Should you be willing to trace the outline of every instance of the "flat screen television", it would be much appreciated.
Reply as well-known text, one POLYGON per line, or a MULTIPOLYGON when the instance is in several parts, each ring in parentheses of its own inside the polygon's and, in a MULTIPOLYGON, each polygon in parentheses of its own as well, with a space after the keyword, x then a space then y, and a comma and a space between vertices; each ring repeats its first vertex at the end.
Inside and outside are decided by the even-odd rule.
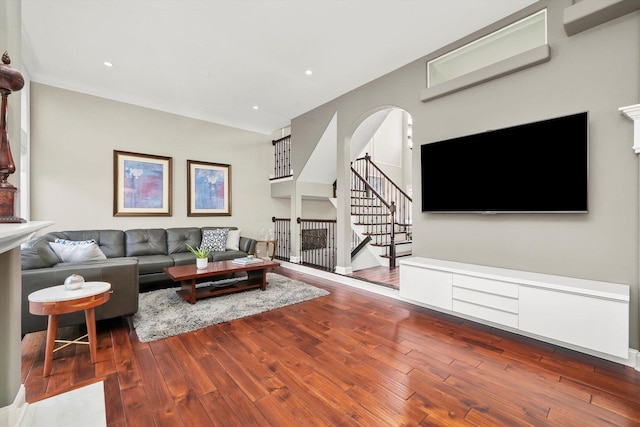
POLYGON ((527 213, 531 212, 552 213, 583 213, 588 211, 588 112, 580 113, 539 121, 421 145, 421 180, 422 212, 527 213))

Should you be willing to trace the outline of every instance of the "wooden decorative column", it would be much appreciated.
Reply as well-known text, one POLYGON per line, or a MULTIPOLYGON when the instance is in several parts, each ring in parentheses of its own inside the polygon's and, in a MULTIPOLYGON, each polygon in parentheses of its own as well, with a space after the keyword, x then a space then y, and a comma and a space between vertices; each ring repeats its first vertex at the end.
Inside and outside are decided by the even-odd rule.
POLYGON ((0 66, 0 94, 1 98, 0 113, 0 131, 1 135, 0 146, 0 223, 20 223, 27 222, 23 219, 15 216, 15 196, 18 189, 7 181, 10 175, 15 172, 15 164, 12 156, 8 137, 7 126, 7 106, 8 96, 13 92, 21 90, 24 85, 24 81, 23 76, 9 65, 11 61, 7 52, 4 52, 0 66))

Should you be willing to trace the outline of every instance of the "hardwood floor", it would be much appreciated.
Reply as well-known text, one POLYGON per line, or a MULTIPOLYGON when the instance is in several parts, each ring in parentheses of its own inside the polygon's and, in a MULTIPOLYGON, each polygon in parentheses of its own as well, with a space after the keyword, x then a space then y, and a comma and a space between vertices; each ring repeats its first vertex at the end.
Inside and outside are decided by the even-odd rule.
MULTIPOLYGON (((331 295, 151 343, 140 343, 127 320, 98 322, 98 361, 91 365, 87 346, 71 346, 55 354, 51 377, 42 378, 45 332, 26 335, 22 343, 22 376, 28 402, 99 379, 105 379, 107 426, 396 426, 400 425, 617 426, 640 425, 640 373, 634 369, 446 315, 319 278, 281 268, 277 272, 329 290, 331 295)), ((64 333, 73 338, 78 328, 63 328, 64 333)))
POLYGON ((399 289, 399 276, 400 268, 398 267, 392 268, 380 266, 378 267, 373 267, 355 271, 348 275, 348 276, 389 287, 396 289, 399 289))

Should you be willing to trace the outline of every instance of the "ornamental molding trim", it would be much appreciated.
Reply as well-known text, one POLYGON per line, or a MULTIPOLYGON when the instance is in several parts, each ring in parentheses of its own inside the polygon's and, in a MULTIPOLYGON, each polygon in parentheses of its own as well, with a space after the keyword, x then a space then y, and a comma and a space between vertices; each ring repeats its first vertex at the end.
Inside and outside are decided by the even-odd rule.
POLYGON ((636 154, 640 154, 640 104, 631 105, 619 108, 622 113, 634 122, 634 130, 633 145, 633 149, 636 154))

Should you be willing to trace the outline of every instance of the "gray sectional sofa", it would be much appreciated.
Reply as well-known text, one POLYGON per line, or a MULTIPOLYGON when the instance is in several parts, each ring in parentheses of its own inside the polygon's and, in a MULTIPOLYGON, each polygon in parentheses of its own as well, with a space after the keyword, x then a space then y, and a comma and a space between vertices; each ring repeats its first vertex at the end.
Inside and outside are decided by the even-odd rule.
MULTIPOLYGON (((201 245, 204 231, 225 229, 238 231, 236 227, 187 227, 183 228, 114 230, 87 230, 52 232, 35 238, 23 244, 21 249, 22 261, 22 334, 47 329, 47 316, 30 315, 28 307, 28 295, 36 290, 64 283, 65 278, 75 273, 84 277, 86 281, 105 281, 111 283, 113 292, 108 302, 95 310, 97 320, 106 319, 134 314, 138 308, 138 294, 141 288, 149 288, 169 280, 162 268, 177 265, 195 264, 195 257, 187 248, 187 243, 194 247, 201 245), (56 238, 68 242, 94 241, 104 256, 100 255, 103 259, 63 262, 54 250, 56 238)), ((241 236, 232 249, 212 252, 209 256, 211 261, 227 260, 254 254, 256 240, 241 236)), ((61 316, 60 326, 84 323, 84 312, 61 316)))

